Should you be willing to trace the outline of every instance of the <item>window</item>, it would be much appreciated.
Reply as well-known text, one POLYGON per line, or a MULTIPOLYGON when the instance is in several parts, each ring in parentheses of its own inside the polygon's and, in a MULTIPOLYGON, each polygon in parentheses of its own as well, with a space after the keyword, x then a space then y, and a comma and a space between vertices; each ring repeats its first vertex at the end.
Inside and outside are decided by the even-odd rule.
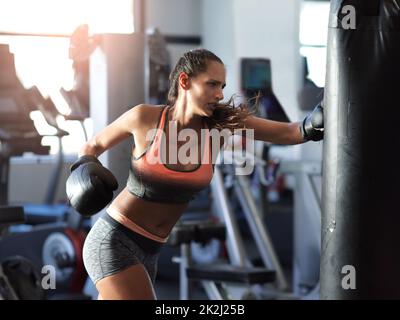
MULTIPOLYGON (((89 33, 133 33, 133 0, 34 0, 1 0, 0 5, 0 43, 5 43, 10 46, 10 50, 14 55, 17 75, 26 89, 36 85, 44 97, 51 97, 60 113, 66 114, 70 111, 68 105, 60 93, 60 89, 72 90, 74 78, 72 64, 68 56, 69 39, 67 36, 73 32, 77 26, 84 23, 89 25, 89 33)), ((61 115, 57 120, 58 125, 70 135, 63 138, 63 149, 65 153, 76 153, 85 138, 80 124, 76 121, 66 121, 61 115)), ((40 134, 51 134, 54 128, 47 125, 40 113, 35 111, 30 114, 40 134)), ((43 145, 50 145, 52 154, 57 153, 59 148, 57 137, 47 137, 42 140, 43 145)), ((91 134, 91 122, 89 118, 85 123, 89 137, 91 134)))
POLYGON ((76 27, 81 24, 88 24, 91 31, 95 33, 133 33, 133 0, 35 0, 2 0, 0 3, 0 32, 44 34, 71 34, 76 27))
POLYGON ((300 53, 307 58, 307 60, 309 71, 309 77, 317 86, 324 87, 325 83, 326 59, 326 52, 328 29, 330 2, 314 1, 303 1, 301 9, 300 22, 300 53))

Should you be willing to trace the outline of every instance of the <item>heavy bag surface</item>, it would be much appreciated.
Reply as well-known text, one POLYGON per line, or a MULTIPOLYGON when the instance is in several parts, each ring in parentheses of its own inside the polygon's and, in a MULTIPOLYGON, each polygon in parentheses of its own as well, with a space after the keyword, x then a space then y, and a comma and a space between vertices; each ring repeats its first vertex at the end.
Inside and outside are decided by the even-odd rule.
POLYGON ((400 110, 400 0, 332 0, 329 27, 326 84, 324 103, 325 132, 323 162, 321 275, 321 299, 400 299, 400 182, 399 158, 400 136, 399 132, 400 110))

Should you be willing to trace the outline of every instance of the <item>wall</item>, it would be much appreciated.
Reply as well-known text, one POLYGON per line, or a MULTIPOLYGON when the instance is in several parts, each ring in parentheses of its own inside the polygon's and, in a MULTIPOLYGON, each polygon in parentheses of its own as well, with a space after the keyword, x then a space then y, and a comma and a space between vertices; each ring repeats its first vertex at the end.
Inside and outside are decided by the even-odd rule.
POLYGON ((272 76, 274 91, 291 119, 295 121, 299 117, 296 97, 300 84, 300 78, 299 31, 299 22, 300 2, 291 0, 221 0, 217 1, 203 0, 203 12, 202 16, 203 22, 202 33, 204 46, 213 51, 220 54, 228 66, 228 81, 233 83, 228 85, 226 95, 236 92, 240 89, 239 76, 239 70, 240 59, 244 57, 253 57, 270 58, 272 63, 272 76))
POLYGON ((217 1, 209 0, 203 0, 202 13, 202 28, 201 32, 203 41, 203 47, 212 51, 220 57, 226 66, 227 73, 226 86, 224 93, 225 98, 230 98, 233 94, 238 93, 239 84, 238 73, 238 60, 235 49, 235 37, 236 37, 234 25, 236 21, 234 14, 234 1, 230 0, 221 0, 217 1))
POLYGON ((145 0, 146 25, 149 27, 152 26, 157 26, 161 28, 164 33, 175 35, 198 35, 201 27, 201 17, 199 13, 201 10, 201 1, 197 0, 145 0))
MULTIPOLYGON (((198 0, 145 0, 146 28, 151 28, 158 27, 161 32, 165 35, 184 36, 201 36, 201 15, 202 1, 198 0)), ((197 46, 193 44, 169 44, 168 49, 171 55, 171 64, 174 65, 183 53, 197 46)))

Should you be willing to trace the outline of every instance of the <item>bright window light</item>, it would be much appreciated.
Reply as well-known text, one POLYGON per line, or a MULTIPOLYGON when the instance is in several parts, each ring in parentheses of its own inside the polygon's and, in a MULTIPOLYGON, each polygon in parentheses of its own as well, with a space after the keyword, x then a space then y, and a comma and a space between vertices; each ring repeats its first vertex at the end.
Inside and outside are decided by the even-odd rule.
POLYGON ((326 63, 326 51, 328 32, 330 2, 304 1, 302 3, 300 19, 300 33, 299 37, 301 46, 300 51, 301 55, 307 58, 309 73, 308 77, 319 87, 324 87, 325 83, 326 63))
POLYGON ((320 48, 311 47, 303 46, 300 50, 301 55, 307 58, 308 67, 309 71, 309 77, 317 86, 321 87, 325 86, 326 62, 326 54, 327 52, 326 47, 320 48))
POLYGON ((302 45, 317 46, 326 45, 327 41, 328 26, 329 18, 329 14, 330 2, 303 1, 301 9, 300 22, 300 42, 302 45))
POLYGON ((90 32, 95 33, 131 33, 134 31, 133 16, 133 0, 33 0, 2 0, 0 3, 0 31, 3 32, 43 34, 71 34, 79 24, 88 24, 90 32))
MULTIPOLYGON (((51 97, 60 114, 68 114, 70 110, 68 105, 60 93, 60 88, 71 90, 74 84, 72 62, 69 58, 69 37, 50 37, 42 35, 54 35, 69 36, 80 24, 88 24, 90 34, 107 33, 121 33, 128 34, 134 32, 133 9, 133 0, 0 0, 0 43, 5 43, 10 46, 10 50, 14 55, 17 75, 26 89, 36 85, 44 97, 51 97), (12 36, 6 34, 21 34, 26 36, 12 36)), ((66 121, 61 117, 57 119, 59 127, 69 132, 69 136, 63 137, 63 149, 65 153, 76 153, 84 141, 84 134, 81 125, 76 121, 66 121)), ((47 132, 52 130, 46 124, 44 118, 35 112, 30 115, 39 131, 47 132)), ((53 137, 46 137, 41 140, 44 145, 50 145, 51 154, 57 153, 59 149, 57 138, 53 137)), ((86 119, 84 125, 90 137, 92 133, 91 119, 86 119)))

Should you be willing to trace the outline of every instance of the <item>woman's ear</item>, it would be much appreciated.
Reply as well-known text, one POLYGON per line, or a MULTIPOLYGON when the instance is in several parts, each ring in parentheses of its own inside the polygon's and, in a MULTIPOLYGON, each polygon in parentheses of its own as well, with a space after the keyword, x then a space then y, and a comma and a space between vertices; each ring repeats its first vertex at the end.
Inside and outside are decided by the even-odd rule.
POLYGON ((190 79, 186 72, 181 72, 178 79, 179 81, 179 85, 182 89, 187 90, 190 88, 190 79))

